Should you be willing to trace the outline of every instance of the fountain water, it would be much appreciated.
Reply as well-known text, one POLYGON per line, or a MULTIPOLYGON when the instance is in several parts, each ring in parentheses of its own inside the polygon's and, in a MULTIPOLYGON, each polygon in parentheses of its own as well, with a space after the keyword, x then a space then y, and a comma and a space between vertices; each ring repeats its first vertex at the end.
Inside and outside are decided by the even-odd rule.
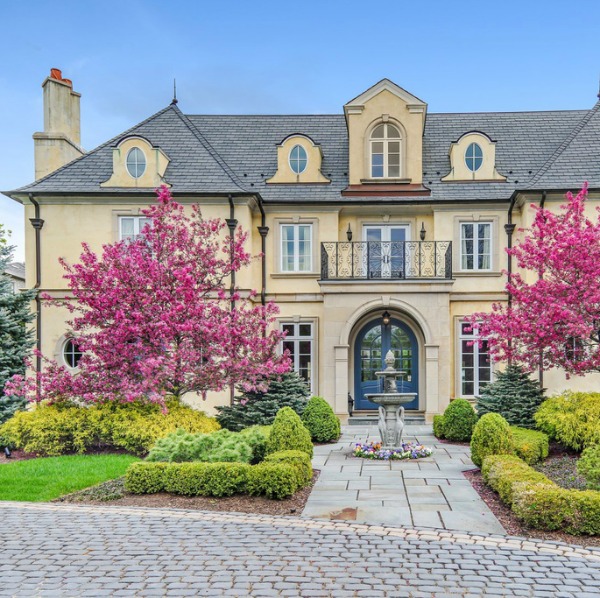
POLYGON ((375 393, 366 395, 367 399, 379 405, 379 419, 378 423, 383 449, 396 449, 401 447, 404 424, 404 409, 403 404, 411 402, 416 397, 416 393, 403 393, 401 376, 405 373, 394 369, 395 359, 394 355, 390 349, 385 358, 386 369, 380 372, 376 372, 376 376, 383 379, 383 393, 375 393), (397 387, 397 380, 400 376, 400 392, 397 387))

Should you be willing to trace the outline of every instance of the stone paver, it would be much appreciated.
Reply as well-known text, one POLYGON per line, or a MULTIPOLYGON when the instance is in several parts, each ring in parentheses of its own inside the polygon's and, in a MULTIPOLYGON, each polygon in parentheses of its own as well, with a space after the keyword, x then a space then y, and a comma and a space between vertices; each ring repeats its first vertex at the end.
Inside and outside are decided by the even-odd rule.
POLYGON ((600 550, 506 536, 459 533, 433 529, 398 528, 309 519, 180 510, 42 504, 0 503, 0 596, 30 597, 69 596, 231 596, 256 597, 281 596, 364 597, 475 596, 598 596, 600 592, 600 550))
POLYGON ((432 457, 417 460, 384 462, 358 459, 351 454, 354 443, 380 439, 377 428, 365 426, 344 426, 342 436, 337 444, 316 447, 313 465, 322 472, 301 515, 305 517, 332 520, 348 520, 377 525, 407 525, 441 527, 449 530, 485 533, 505 533, 503 527, 462 473, 473 468, 469 447, 440 443, 433 435, 431 426, 425 425, 406 427, 404 437, 407 441, 417 441, 434 449, 432 457))

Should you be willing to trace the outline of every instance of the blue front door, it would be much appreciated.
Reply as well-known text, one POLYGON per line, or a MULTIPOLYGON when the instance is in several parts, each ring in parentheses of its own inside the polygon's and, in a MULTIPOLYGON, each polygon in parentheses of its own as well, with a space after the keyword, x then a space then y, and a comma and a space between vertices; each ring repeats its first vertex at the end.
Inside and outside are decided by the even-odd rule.
MULTIPOLYGON (((390 349, 396 358, 395 366, 397 370, 405 372, 402 384, 398 380, 398 388, 400 392, 418 393, 418 344, 414 334, 407 325, 393 318, 388 325, 384 325, 380 319, 366 325, 359 333, 355 345, 354 361, 355 367, 355 409, 376 409, 377 405, 367 400, 365 394, 382 392, 382 381, 376 377, 375 372, 385 369, 384 358, 390 349)), ((403 405, 407 409, 418 409, 418 395, 413 402, 403 405)))

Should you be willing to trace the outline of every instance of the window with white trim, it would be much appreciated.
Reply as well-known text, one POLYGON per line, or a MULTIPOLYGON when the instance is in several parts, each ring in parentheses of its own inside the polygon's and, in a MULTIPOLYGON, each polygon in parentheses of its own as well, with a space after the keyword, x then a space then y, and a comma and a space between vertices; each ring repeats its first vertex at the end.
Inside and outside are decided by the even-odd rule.
POLYGON ((375 127, 370 138, 371 174, 371 178, 400 178, 401 139, 400 131, 392 124, 383 123, 375 127))
POLYGON ((314 327, 314 323, 310 322, 301 322, 299 323, 281 323, 281 330, 286 333, 286 338, 282 341, 281 348, 282 352, 288 351, 292 364, 292 369, 300 375, 307 383, 311 391, 314 392, 313 384, 314 378, 315 350, 314 327))
POLYGON ((312 224, 282 224, 280 229, 281 251, 281 272, 312 272, 312 224))
POLYGON ((487 340, 480 339, 477 325, 472 325, 465 322, 460 322, 459 349, 460 379, 460 396, 467 397, 479 396, 483 387, 492 381, 493 376, 488 344, 487 340))
POLYGON ((462 222, 460 225, 460 261, 462 270, 477 270, 484 271, 491 270, 491 254, 492 248, 491 246, 492 222, 462 222))
POLYGON ((141 232, 146 224, 150 223, 152 219, 144 216, 121 216, 119 219, 119 240, 135 240, 141 237, 141 232))

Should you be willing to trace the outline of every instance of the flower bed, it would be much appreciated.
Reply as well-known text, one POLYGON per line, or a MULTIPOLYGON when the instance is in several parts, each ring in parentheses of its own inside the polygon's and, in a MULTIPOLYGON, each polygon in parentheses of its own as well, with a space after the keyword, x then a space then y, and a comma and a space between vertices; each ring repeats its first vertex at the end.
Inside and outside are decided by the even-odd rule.
POLYGON ((384 449, 381 442, 371 442, 367 443, 356 443, 353 453, 355 457, 377 460, 401 460, 422 458, 431 456, 433 452, 431 448, 415 443, 402 443, 401 448, 395 449, 384 449))

